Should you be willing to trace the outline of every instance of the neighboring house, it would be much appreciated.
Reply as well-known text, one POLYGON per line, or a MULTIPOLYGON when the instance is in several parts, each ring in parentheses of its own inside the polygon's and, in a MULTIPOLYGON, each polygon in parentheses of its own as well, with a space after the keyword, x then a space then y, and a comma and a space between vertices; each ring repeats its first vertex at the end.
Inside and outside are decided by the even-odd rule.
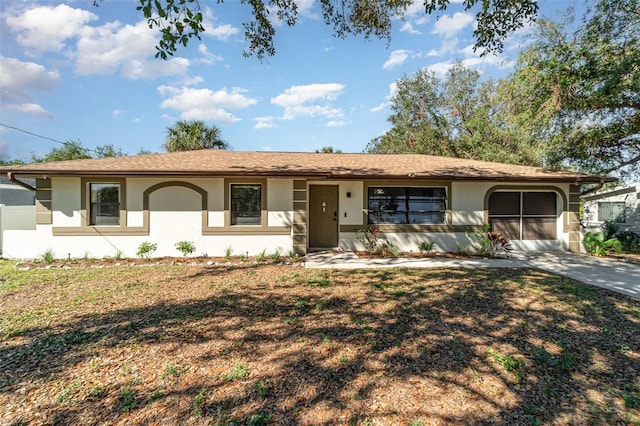
POLYGON ((221 256, 228 247, 236 254, 256 254, 260 252, 301 253, 317 248, 362 249, 355 232, 370 224, 378 224, 383 237, 403 251, 416 250, 421 241, 434 242, 438 251, 453 251, 470 243, 469 233, 480 232, 486 223, 512 238, 517 249, 580 250, 579 203, 580 185, 613 180, 599 176, 549 171, 538 168, 414 154, 390 155, 253 152, 203 150, 195 151, 32 164, 0 168, 14 179, 36 178, 37 229, 32 231, 6 231, 5 236, 5 257, 34 258, 51 249, 56 257, 111 256, 120 253, 133 258, 141 242, 158 243, 157 256, 177 256, 176 243, 185 239, 196 245, 195 255, 221 256))
MULTIPOLYGON (((36 229, 35 218, 35 192, 10 182, 6 176, 0 176, 0 254, 2 254, 3 240, 3 234, 5 230, 32 230, 36 229)), ((26 179, 27 186, 34 185, 36 180, 26 179)))
MULTIPOLYGON (((35 193, 23 187, 10 182, 6 176, 0 176, 0 205, 11 206, 16 206, 35 205, 35 193)), ((35 181, 32 179, 27 179, 27 185, 34 185, 35 181)))
POLYGON ((584 207, 584 212, 583 223, 586 228, 590 229, 603 227, 605 222, 615 222, 621 230, 629 230, 640 234, 640 182, 629 185, 600 191, 583 197, 584 207))

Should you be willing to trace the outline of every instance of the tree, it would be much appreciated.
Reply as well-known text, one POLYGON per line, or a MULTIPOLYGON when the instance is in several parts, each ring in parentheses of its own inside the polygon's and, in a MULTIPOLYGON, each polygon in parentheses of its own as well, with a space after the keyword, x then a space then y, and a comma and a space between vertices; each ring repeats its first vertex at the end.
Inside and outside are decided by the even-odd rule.
POLYGON ((97 146, 93 151, 85 147, 79 142, 71 141, 66 141, 61 148, 54 148, 47 154, 43 157, 38 157, 33 154, 32 157, 32 162, 47 162, 71 160, 95 158, 115 157, 124 155, 122 152, 121 148, 116 148, 110 144, 102 146, 97 146), (91 156, 92 153, 96 155, 91 156))
POLYGON ((121 148, 115 148, 113 144, 109 144, 102 146, 97 146, 95 150, 94 150, 96 158, 119 157, 124 155, 121 148))
POLYGON ((538 137, 548 145, 546 158, 549 164, 559 167, 571 166, 580 171, 615 175, 622 177, 637 174, 640 161, 640 0, 599 1, 584 15, 582 25, 572 34, 569 29, 574 19, 571 14, 561 22, 540 21, 537 41, 520 55, 512 83, 522 93, 521 108, 538 126, 538 137))
POLYGON ((47 154, 43 157, 39 158, 34 155, 32 157, 32 162, 47 162, 71 160, 84 159, 92 158, 87 149, 80 142, 66 141, 61 148, 54 148, 47 154))
POLYGON ((478 71, 468 70, 458 62, 449 71, 444 81, 440 81, 432 72, 423 69, 412 77, 405 77, 397 82, 397 93, 391 99, 392 114, 387 118, 394 126, 384 135, 374 139, 368 144, 366 151, 374 153, 417 153, 509 163, 514 164, 541 165, 541 148, 528 130, 511 111, 509 87, 503 82, 486 81, 480 84, 478 71))
POLYGON ((339 149, 335 149, 331 146, 326 146, 315 150, 316 153, 341 153, 343 152, 339 149))
POLYGON ((167 128, 167 138, 165 148, 168 152, 183 151, 205 149, 228 149, 228 144, 221 139, 221 131, 217 126, 207 127, 204 122, 195 120, 191 121, 186 121, 182 120, 167 128))
MULTIPOLYGON (((414 0, 318 0, 325 24, 332 27, 336 37, 343 38, 349 35, 362 35, 366 39, 373 37, 390 40, 391 26, 393 18, 402 18, 414 0)), ((174 54, 181 45, 186 47, 193 38, 200 39, 204 30, 199 0, 138 0, 137 10, 142 12, 150 28, 158 28, 162 36, 158 44, 156 56, 165 59, 174 54)), ((479 10, 476 14, 477 26, 473 33, 476 39, 475 48, 481 50, 483 54, 494 51, 502 52, 503 42, 507 35, 535 19, 538 12, 537 0, 463 0, 462 5, 465 11, 470 11, 478 6, 479 10)), ((249 45, 248 50, 244 52, 245 56, 256 55, 259 59, 276 54, 273 40, 277 23, 272 22, 274 16, 278 22, 293 26, 298 22, 298 0, 243 0, 251 7, 252 21, 244 23, 245 37, 249 45)), ((451 0, 424 0, 425 13, 430 14, 446 10, 451 0)), ((94 5, 99 5, 103 0, 93 0, 94 5)))

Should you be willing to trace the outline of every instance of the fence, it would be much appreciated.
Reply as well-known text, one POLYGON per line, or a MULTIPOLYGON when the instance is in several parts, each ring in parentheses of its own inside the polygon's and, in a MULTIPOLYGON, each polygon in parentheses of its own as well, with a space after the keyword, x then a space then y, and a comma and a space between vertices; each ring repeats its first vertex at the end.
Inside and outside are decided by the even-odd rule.
POLYGON ((35 206, 6 206, 0 205, 0 254, 2 253, 3 241, 3 234, 4 230, 36 230, 35 215, 35 206))

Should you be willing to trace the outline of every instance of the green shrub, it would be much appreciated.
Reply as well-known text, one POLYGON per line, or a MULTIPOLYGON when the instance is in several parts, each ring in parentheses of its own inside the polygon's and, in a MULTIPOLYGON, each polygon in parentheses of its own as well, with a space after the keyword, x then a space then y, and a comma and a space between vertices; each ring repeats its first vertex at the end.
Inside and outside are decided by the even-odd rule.
POLYGON ((190 254, 194 252, 196 249, 195 245, 192 242, 188 241, 180 241, 175 244, 176 249, 183 254, 184 257, 186 257, 190 254))
POLYGON ((138 247, 138 251, 137 249, 136 255, 142 258, 149 259, 152 255, 157 249, 157 244, 155 243, 151 243, 147 241, 143 241, 138 247))
POLYGON ((48 264, 52 263, 55 259, 53 250, 50 247, 48 250, 44 252, 41 256, 43 261, 48 264))
POLYGON ((418 246, 418 250, 420 253, 424 253, 426 254, 430 253, 433 249, 434 245, 434 242, 422 241, 418 246))
POLYGON ((605 239, 603 232, 587 232, 583 239, 583 244, 587 253, 593 256, 604 256, 611 252, 618 252, 622 251, 622 246, 620 242, 617 238, 613 238, 605 239))
POLYGON ((615 238, 619 240, 621 244, 622 250, 626 252, 631 252, 640 253, 640 234, 627 230, 615 233, 615 238))

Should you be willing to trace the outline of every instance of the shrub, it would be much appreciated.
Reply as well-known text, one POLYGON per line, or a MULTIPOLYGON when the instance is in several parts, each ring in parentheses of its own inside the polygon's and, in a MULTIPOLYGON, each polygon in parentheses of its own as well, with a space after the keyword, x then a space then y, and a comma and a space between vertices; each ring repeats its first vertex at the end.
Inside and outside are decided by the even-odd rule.
POLYGON ((55 259, 53 250, 50 248, 41 255, 42 259, 44 262, 49 264, 53 262, 54 260, 55 259))
POLYGON ((152 255, 157 249, 157 244, 155 243, 151 243, 147 241, 143 241, 138 247, 138 251, 137 249, 136 255, 142 258, 149 259, 152 255))
POLYGON ((622 246, 620 242, 617 238, 613 238, 605 239, 603 232, 587 232, 584 237, 583 244, 588 254, 595 256, 604 256, 611 252, 619 252, 622 250, 622 246))
POLYGON ((488 247, 489 255, 493 257, 499 257, 504 256, 509 257, 510 253, 512 249, 511 245, 508 239, 499 232, 489 231, 486 236, 488 243, 488 247))
POLYGON ((266 249, 263 249, 262 251, 255 256, 255 260, 259 262, 261 262, 265 260, 266 258, 266 249))
POLYGON ((640 234, 627 230, 626 231, 616 232, 615 236, 620 242, 623 251, 640 253, 640 234))
POLYGON ((364 228, 358 229, 356 232, 356 238, 364 244, 365 250, 372 252, 375 252, 379 245, 378 239, 379 231, 379 227, 376 225, 371 225, 364 228))
POLYGON ((180 241, 175 244, 176 249, 183 254, 184 257, 186 257, 190 254, 194 252, 196 250, 195 246, 192 242, 188 241, 180 241))
POLYGON ((433 249, 434 245, 434 242, 430 242, 424 241, 418 245, 418 250, 420 253, 424 253, 426 254, 430 253, 433 249))

